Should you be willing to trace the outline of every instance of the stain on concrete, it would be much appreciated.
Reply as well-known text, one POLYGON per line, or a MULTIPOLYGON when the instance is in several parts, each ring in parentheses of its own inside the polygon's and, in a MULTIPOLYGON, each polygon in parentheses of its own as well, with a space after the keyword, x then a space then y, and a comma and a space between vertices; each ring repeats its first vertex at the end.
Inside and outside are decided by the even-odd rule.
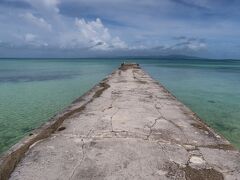
POLYGON ((235 147, 231 144, 215 144, 217 145, 212 145, 200 146, 198 147, 203 147, 212 149, 216 149, 229 150, 235 150, 235 147))
POLYGON ((222 173, 219 172, 214 169, 195 169, 188 165, 186 167, 182 169, 185 173, 185 176, 186 180, 224 180, 224 178, 222 174, 222 173))
POLYGON ((95 92, 95 93, 93 97, 93 98, 97 98, 100 97, 103 92, 111 86, 105 82, 102 82, 98 85, 102 88, 95 92))
POLYGON ((59 126, 58 131, 62 131, 66 129, 66 127, 60 127, 59 126))

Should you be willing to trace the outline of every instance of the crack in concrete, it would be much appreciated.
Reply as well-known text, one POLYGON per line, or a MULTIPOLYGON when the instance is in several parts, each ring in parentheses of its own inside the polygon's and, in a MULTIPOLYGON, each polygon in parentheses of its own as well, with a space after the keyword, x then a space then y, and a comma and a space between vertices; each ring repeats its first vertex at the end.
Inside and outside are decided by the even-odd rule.
MULTIPOLYGON (((86 143, 85 144, 83 137, 81 140, 83 144, 82 145, 81 147, 82 151, 82 157, 78 164, 75 166, 70 176, 69 180, 71 180, 74 176, 77 169, 78 168, 81 166, 83 161, 84 161, 86 153, 85 151, 85 147, 86 143)), ((90 135, 93 130, 93 127, 87 134, 86 138, 88 139, 90 135)))
POLYGON ((69 180, 73 179, 74 176, 77 169, 77 168, 81 166, 83 161, 85 158, 85 149, 84 151, 85 147, 84 149, 85 143, 83 139, 82 138, 82 143, 83 143, 81 147, 82 149, 82 157, 78 164, 74 167, 72 173, 71 172, 69 180))
POLYGON ((111 122, 110 120, 111 126, 111 132, 114 132, 113 123, 113 117, 119 112, 119 108, 117 108, 117 109, 113 114, 111 117, 111 122))
MULTIPOLYGON (((181 131, 183 131, 181 127, 171 120, 168 119, 164 117, 162 113, 159 109, 163 108, 161 107, 157 107, 157 104, 155 104, 155 107, 158 112, 162 118, 163 119, 169 122, 181 131)), ((161 103, 160 106, 162 106, 161 103)))
MULTIPOLYGON (((58 136, 62 136, 68 138, 77 138, 86 140, 97 139, 120 138, 124 139, 127 138, 137 139, 146 140, 147 134, 143 134, 134 132, 131 132, 123 130, 118 131, 114 130, 115 131, 109 131, 100 133, 96 135, 90 136, 89 137, 85 136, 77 135, 67 134, 55 135, 58 136)), ((155 140, 151 140, 151 142, 161 142, 163 141, 155 140)))
MULTIPOLYGON (((102 112, 104 112, 109 109, 112 109, 114 107, 113 104, 118 98, 119 97, 115 97, 115 99, 111 101, 110 105, 102 110, 102 112)), ((111 93, 111 95, 112 95, 112 94, 111 93)), ((120 109, 120 108, 119 107, 119 109, 120 109)))
POLYGON ((155 119, 153 124, 151 126, 147 126, 150 130, 149 134, 147 135, 147 139, 148 141, 151 135, 152 135, 153 127, 156 125, 157 121, 161 119, 161 117, 160 117, 156 119, 155 119))
POLYGON ((160 108, 159 106, 158 108, 156 103, 154 104, 155 108, 160 115, 162 119, 166 120, 167 121, 173 125, 178 129, 180 130, 180 131, 186 139, 187 143, 189 142, 189 141, 182 128, 177 124, 171 120, 164 117, 162 113, 159 109, 163 108, 162 107, 162 104, 161 103, 157 103, 160 104, 160 108))
POLYGON ((158 144, 160 147, 164 155, 164 157, 168 157, 166 151, 164 149, 163 143, 162 145, 159 141, 158 144))

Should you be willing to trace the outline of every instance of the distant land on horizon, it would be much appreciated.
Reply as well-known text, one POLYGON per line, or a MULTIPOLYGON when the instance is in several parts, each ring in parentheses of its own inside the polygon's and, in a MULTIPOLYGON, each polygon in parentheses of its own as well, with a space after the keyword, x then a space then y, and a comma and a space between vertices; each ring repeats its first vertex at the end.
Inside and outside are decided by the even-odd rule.
POLYGON ((174 55, 169 55, 151 56, 111 56, 101 57, 103 56, 97 57, 18 57, 20 58, 14 57, 0 57, 0 59, 90 59, 124 59, 122 60, 127 59, 158 59, 165 60, 163 59, 172 60, 240 60, 240 59, 234 58, 210 58, 194 56, 182 55, 172 54, 174 55))

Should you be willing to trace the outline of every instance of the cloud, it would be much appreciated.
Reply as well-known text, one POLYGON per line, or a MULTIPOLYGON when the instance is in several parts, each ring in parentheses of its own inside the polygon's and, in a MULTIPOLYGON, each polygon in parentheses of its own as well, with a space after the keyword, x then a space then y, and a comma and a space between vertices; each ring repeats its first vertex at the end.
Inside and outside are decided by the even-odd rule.
POLYGON ((206 49, 207 47, 207 45, 204 39, 200 38, 191 37, 181 36, 177 36, 179 37, 174 37, 178 42, 173 45, 169 46, 168 49, 177 50, 185 49, 186 51, 186 49, 195 51, 202 50, 206 49))
POLYGON ((52 29, 51 23, 50 25, 46 20, 41 17, 37 17, 32 14, 33 13, 28 12, 24 14, 19 15, 21 16, 20 17, 24 18, 26 21, 30 23, 46 30, 51 31, 52 29))
MULTIPOLYGON (((18 37, 23 40, 23 44, 25 48, 43 48, 48 46, 48 43, 47 43, 40 39, 39 38, 37 35, 30 33, 26 33, 26 34, 21 37, 22 36, 18 37)), ((21 48, 21 46, 16 47, 19 48, 21 48)))
POLYGON ((45 6, 51 6, 49 7, 54 6, 54 7, 57 6, 60 2, 60 0, 42 0, 43 4, 47 5, 45 6))
MULTIPOLYGON (((61 2, 58 0, 44 0, 40 1, 36 0, 26 0, 31 6, 35 8, 34 13, 30 12, 25 13, 20 15, 25 21, 37 27, 35 28, 33 27, 31 31, 37 34, 38 41, 47 42, 49 47, 63 49, 95 50, 97 51, 101 50, 103 51, 107 51, 115 49, 120 49, 127 48, 127 44, 123 41, 117 36, 112 36, 109 30, 103 23, 99 17, 94 20, 89 20, 88 22, 85 18, 81 18, 77 17, 73 19, 65 19, 65 17, 60 14, 58 6, 61 2), (39 27, 49 31, 49 34, 44 33, 36 28, 39 27), (46 21, 47 18, 49 22, 46 21)), ((29 31, 24 33, 29 34, 29 31)))
MULTIPOLYGON (((174 40, 169 43, 164 43, 158 44, 154 46, 150 47, 151 46, 147 45, 132 46, 131 49, 134 50, 140 49, 145 50, 150 50, 159 51, 160 54, 162 52, 171 54, 171 53, 175 54, 178 50, 178 52, 182 51, 183 53, 190 52, 195 52, 205 50, 207 49, 207 44, 205 39, 201 38, 193 37, 181 36, 177 36, 172 38, 174 40)), ((143 42, 139 41, 139 45, 140 44, 143 42)))
POLYGON ((60 2, 60 0, 26 0, 29 4, 36 9, 43 11, 46 11, 44 12, 48 11, 50 13, 56 13, 56 12, 58 13, 59 12, 59 8, 57 7, 60 2))
POLYGON ((9 52, 11 48, 20 47, 31 54, 33 49, 32 47, 39 50, 39 55, 44 54, 47 50, 57 52, 67 52, 71 55, 76 54, 94 55, 99 53, 108 54, 116 54, 123 53, 123 55, 134 54, 152 54, 157 55, 163 53, 201 53, 200 56, 205 55, 210 51, 212 55, 219 55, 219 51, 225 52, 236 52, 240 58, 239 45, 240 41, 238 37, 240 36, 239 9, 240 2, 233 0, 221 0, 217 1, 205 0, 140 0, 137 2, 133 0, 70 0, 0 0, 0 31, 1 47, 9 47, 9 52))
POLYGON ((200 56, 198 55, 208 50, 207 48, 208 48, 206 41, 204 39, 195 37, 179 36, 173 38, 173 42, 172 42, 168 44, 164 44, 152 47, 151 49, 145 49, 146 54, 163 55, 170 55, 175 54, 186 55, 200 56))
POLYGON ((27 34, 25 34, 24 39, 26 42, 32 42, 36 39, 36 35, 29 33, 27 34))
POLYGON ((61 40, 61 47, 64 48, 86 48, 96 50, 105 50, 120 49, 127 48, 127 47, 126 43, 122 41, 119 37, 112 37, 112 36, 107 28, 103 25, 102 21, 98 18, 96 20, 90 21, 86 21, 86 20, 82 18, 80 19, 76 18, 75 21, 76 30, 72 32, 73 31, 68 31, 63 33, 61 37, 59 37, 61 40))
POLYGON ((0 40, 0 48, 12 48, 14 46, 12 44, 7 42, 2 42, 4 41, 0 40))
POLYGON ((14 0, 9 0, 11 1, 7 0, 1 0, 0 3, 0 5, 7 6, 7 7, 22 8, 30 8, 31 7, 30 4, 24 1, 14 0))
POLYGON ((194 41, 196 42, 192 41, 184 41, 186 42, 181 42, 173 45, 169 47, 168 48, 168 49, 177 50, 190 50, 197 51, 203 49, 205 49, 207 47, 205 43, 194 41))
POLYGON ((196 9, 201 10, 208 10, 208 8, 206 6, 208 2, 208 0, 200 0, 202 1, 196 0, 170 0, 181 5, 196 9))

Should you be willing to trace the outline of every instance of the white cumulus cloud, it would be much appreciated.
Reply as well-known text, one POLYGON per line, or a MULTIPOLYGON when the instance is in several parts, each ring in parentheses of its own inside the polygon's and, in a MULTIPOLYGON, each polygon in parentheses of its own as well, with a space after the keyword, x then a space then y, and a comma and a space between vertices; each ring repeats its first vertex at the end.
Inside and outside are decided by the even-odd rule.
POLYGON ((119 37, 112 37, 108 29, 103 25, 102 21, 98 18, 94 21, 91 21, 87 22, 83 19, 80 19, 76 18, 75 23, 75 24, 78 28, 79 32, 79 35, 88 41, 96 45, 94 48, 97 49, 101 49, 103 50, 117 48, 125 48, 127 47, 125 43, 122 41, 121 41, 119 37))
POLYGON ((110 33, 108 29, 103 25, 102 21, 98 18, 96 20, 92 21, 86 21, 84 18, 80 19, 76 18, 75 21, 75 25, 76 27, 75 31, 70 31, 63 33, 62 37, 60 37, 61 39, 61 47, 66 48, 85 48, 97 50, 105 50, 118 49, 122 49, 127 48, 127 47, 126 43, 122 41, 119 37, 113 37, 110 33))

